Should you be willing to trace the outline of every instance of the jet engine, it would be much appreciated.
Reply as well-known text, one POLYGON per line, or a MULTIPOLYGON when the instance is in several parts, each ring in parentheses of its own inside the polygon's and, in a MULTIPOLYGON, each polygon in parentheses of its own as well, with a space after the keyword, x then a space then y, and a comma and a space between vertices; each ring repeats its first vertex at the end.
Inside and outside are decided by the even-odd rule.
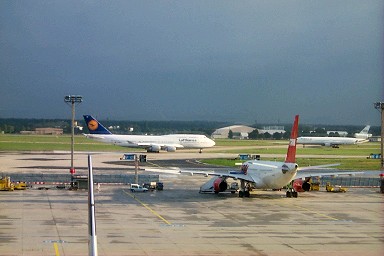
POLYGON ((172 146, 166 146, 164 149, 168 152, 175 152, 176 151, 176 147, 172 146))
POLYGON ((296 179, 293 183, 293 187, 295 191, 300 192, 309 191, 311 186, 309 182, 308 183, 309 179, 308 180, 296 179))
POLYGON ((160 150, 161 149, 160 146, 156 145, 151 145, 151 146, 147 148, 147 152, 154 152, 158 153, 160 150))
POLYGON ((214 192, 216 193, 223 192, 227 189, 228 185, 225 179, 224 179, 220 177, 221 178, 217 178, 213 183, 214 192))

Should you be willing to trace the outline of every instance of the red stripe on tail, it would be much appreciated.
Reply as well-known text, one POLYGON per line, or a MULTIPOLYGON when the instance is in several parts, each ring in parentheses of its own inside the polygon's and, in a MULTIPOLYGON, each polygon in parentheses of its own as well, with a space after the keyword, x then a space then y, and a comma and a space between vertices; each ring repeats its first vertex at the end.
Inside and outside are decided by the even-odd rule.
POLYGON ((298 135, 298 131, 299 115, 296 115, 295 118, 291 133, 287 154, 285 162, 288 163, 295 163, 296 161, 296 143, 298 135))

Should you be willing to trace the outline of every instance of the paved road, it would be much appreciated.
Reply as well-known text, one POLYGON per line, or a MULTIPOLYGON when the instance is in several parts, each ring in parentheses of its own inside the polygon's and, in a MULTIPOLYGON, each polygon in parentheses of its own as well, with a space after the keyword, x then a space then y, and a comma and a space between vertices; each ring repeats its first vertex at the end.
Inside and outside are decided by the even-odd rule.
MULTIPOLYGON (((338 255, 382 255, 384 237, 383 232, 382 209, 383 197, 374 189, 353 189, 345 194, 337 194, 322 192, 301 194, 297 199, 284 197, 284 192, 258 191, 249 198, 241 199, 231 194, 198 194, 198 186, 204 182, 204 177, 189 177, 189 179, 167 176, 165 190, 145 193, 130 193, 127 187, 103 186, 95 196, 99 255, 338 255)), ((87 194, 83 191, 53 190, 29 190, 0 193, 0 255, 87 255, 87 194)))
MULTIPOLYGON (((208 180, 204 176, 184 176, 165 172, 161 177, 166 190, 132 195, 125 186, 102 186, 95 196, 99 255, 307 255, 382 255, 384 247, 383 195, 378 193, 378 188, 367 189, 351 189, 345 194, 323 192, 300 193, 299 198, 285 198, 285 191, 254 191, 250 198, 238 198, 236 194, 198 194, 199 187, 208 180)), ((86 255, 88 246, 87 221, 87 193, 83 191, 55 190, 34 190, 0 192, 0 255, 86 255)), ((21 154, 13 153, 0 156, 3 169, 22 172, 64 172, 61 168, 38 169, 42 166, 59 167, 68 165, 69 158, 68 154, 21 154)), ((95 154, 93 166, 101 169, 114 167, 108 162, 118 158, 119 154, 95 154)), ((86 168, 86 154, 76 154, 76 162, 80 168, 86 168)), ((162 157, 167 154, 155 154, 162 157)))

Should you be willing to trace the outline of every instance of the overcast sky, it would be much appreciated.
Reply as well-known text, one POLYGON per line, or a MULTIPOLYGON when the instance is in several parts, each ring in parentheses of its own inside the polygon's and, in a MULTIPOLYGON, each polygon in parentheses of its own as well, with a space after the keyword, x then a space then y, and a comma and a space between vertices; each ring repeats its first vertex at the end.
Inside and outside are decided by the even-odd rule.
POLYGON ((384 101, 384 56, 383 52, 384 4, 382 0, 263 1, 188 0, 184 1, 77 1, 31 1, 1 0, 0 8, 0 118, 70 118, 70 108, 64 102, 64 96, 70 94, 82 95, 85 101, 75 109, 78 120, 84 114, 92 114, 101 119, 126 120, 210 120, 249 124, 267 122, 291 123, 295 114, 300 114, 302 124, 329 124, 380 125, 380 113, 372 107, 375 101, 384 101))

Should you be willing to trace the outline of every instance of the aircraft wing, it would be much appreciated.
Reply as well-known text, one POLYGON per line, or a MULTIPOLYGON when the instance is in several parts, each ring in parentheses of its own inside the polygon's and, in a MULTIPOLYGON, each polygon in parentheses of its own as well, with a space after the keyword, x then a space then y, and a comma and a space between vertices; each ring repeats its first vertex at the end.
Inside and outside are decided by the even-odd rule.
POLYGON ((106 139, 106 137, 104 136, 99 135, 87 134, 83 133, 83 134, 86 138, 93 139, 106 139))
POLYGON ((336 169, 332 170, 331 169, 330 167, 332 167, 340 165, 341 164, 327 164, 323 165, 313 166, 303 167, 299 168, 299 170, 296 175, 294 179, 300 179, 312 177, 319 177, 330 176, 334 177, 341 176, 353 176, 357 174, 362 174, 365 172, 349 171, 341 171, 336 169))
POLYGON ((198 174, 196 175, 212 176, 224 177, 242 180, 244 180, 250 182, 258 183, 258 181, 254 178, 248 175, 243 174, 238 171, 222 172, 217 172, 197 171, 193 171, 181 170, 180 173, 183 174, 188 174, 193 175, 198 174))
POLYGON ((308 171, 300 171, 296 174, 295 179, 303 179, 313 177, 329 177, 348 176, 353 176, 357 174, 362 174, 365 172, 349 171, 318 171, 314 172, 308 171))

